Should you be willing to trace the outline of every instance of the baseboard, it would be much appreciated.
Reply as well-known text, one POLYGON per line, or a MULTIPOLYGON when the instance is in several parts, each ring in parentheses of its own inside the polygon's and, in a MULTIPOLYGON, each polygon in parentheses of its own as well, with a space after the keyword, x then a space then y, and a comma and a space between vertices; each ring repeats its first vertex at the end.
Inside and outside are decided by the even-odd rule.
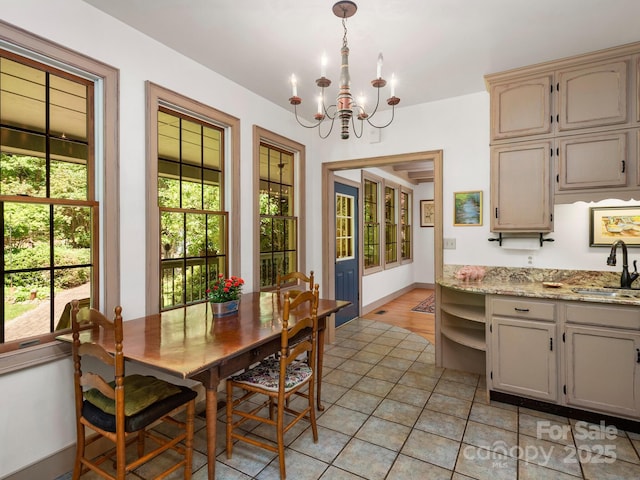
POLYGON ((75 444, 55 453, 48 457, 39 460, 35 463, 26 467, 19 471, 2 478, 2 480, 32 480, 36 479, 43 480, 53 480, 71 471, 73 467, 75 456, 75 444))
POLYGON ((428 283, 414 283, 410 285, 394 292, 371 303, 367 305, 362 307, 361 315, 365 315, 374 311, 381 307, 383 305, 407 293, 412 290, 417 288, 434 289, 436 285, 428 283))
POLYGON ((640 433, 640 421, 618 417, 606 414, 583 410, 575 408, 522 397, 516 395, 490 390, 490 399, 552 414, 584 421, 591 423, 598 424, 602 421, 608 425, 612 425, 621 430, 630 431, 636 433, 640 433))

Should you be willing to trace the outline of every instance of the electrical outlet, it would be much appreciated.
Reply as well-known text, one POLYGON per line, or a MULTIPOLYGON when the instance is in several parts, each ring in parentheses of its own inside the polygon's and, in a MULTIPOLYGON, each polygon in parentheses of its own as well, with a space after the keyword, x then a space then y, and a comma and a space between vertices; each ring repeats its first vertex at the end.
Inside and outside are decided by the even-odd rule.
POLYGON ((446 249, 456 249, 456 239, 454 238, 444 238, 443 241, 443 248, 446 249))

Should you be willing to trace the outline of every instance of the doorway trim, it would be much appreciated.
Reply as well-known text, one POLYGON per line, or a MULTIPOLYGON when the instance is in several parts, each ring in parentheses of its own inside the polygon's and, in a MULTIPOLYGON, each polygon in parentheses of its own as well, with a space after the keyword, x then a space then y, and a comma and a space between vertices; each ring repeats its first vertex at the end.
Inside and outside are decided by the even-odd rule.
MULTIPOLYGON (((322 291, 327 293, 328 298, 333 298, 335 290, 335 267, 332 260, 335 256, 335 242, 330 239, 335 239, 335 223, 329 216, 329 212, 335 212, 335 201, 333 193, 333 187, 336 180, 334 172, 342 170, 387 166, 406 162, 432 160, 434 164, 434 198, 435 202, 434 243, 434 272, 436 281, 442 276, 443 270, 442 198, 443 184, 442 172, 443 166, 443 150, 438 150, 411 153, 338 161, 322 163, 322 203, 325 207, 322 211, 322 291)), ((327 327, 327 342, 333 342, 335 338, 335 322, 329 321, 327 327)), ((361 294, 359 300, 359 311, 362 312, 361 294)), ((361 286, 362 271, 359 280, 361 286)))

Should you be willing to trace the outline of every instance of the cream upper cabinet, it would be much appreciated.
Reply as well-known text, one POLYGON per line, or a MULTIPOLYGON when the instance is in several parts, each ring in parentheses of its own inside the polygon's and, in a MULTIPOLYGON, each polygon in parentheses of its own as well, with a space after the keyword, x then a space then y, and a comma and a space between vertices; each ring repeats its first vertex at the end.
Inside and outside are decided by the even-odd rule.
POLYGON ((552 193, 550 179, 552 141, 544 141, 491 147, 491 199, 490 226, 492 232, 553 232, 552 205, 552 193))
POLYGON ((546 74, 522 80, 515 80, 492 85, 490 90, 491 114, 491 134, 492 140, 496 140, 534 135, 547 134, 551 133, 552 123, 551 104, 552 74, 546 74))
MULTIPOLYGON (((640 42, 484 76, 490 96, 490 139, 492 147, 515 145, 526 142, 550 140, 553 144, 554 156, 551 170, 553 199, 554 203, 570 203, 578 201, 597 201, 608 198, 627 200, 640 198, 640 42)), ((535 216, 545 209, 547 205, 528 203, 535 216)), ((511 231, 530 231, 527 220, 520 228, 509 227, 511 231)), ((530 171, 524 168, 519 175, 526 176, 530 171)), ((492 173, 492 189, 496 186, 493 178, 497 176, 492 173)), ((525 195, 530 196, 530 192, 525 188, 525 195)))
POLYGON ((563 131, 619 124, 627 122, 627 108, 628 104, 627 85, 627 75, 630 58, 625 58, 616 61, 557 71, 558 130, 563 131))
POLYGON ((627 186, 627 172, 629 168, 629 161, 627 132, 598 135, 591 135, 563 137, 557 140, 557 159, 556 194, 569 190, 589 188, 622 187, 627 186))

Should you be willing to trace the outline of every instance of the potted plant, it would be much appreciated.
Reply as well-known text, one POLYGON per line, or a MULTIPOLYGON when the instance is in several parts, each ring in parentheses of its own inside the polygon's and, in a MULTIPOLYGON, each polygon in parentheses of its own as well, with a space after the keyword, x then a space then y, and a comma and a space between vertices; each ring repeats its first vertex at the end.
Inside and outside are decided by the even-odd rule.
POLYGON ((223 274, 219 274, 216 280, 206 291, 207 297, 211 305, 213 316, 218 317, 234 314, 238 311, 244 281, 241 277, 233 276, 225 279, 223 274))

